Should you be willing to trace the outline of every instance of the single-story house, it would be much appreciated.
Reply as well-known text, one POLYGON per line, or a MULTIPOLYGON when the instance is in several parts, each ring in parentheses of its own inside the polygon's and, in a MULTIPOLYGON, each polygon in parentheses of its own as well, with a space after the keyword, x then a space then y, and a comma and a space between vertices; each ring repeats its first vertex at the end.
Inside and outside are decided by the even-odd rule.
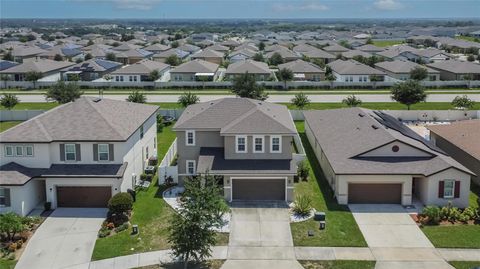
POLYGON ((385 81, 385 72, 378 70, 367 65, 361 63, 354 60, 342 60, 340 59, 335 61, 328 64, 336 78, 336 81, 343 82, 370 82, 373 75, 377 78, 377 81, 385 81))
POLYGON ((410 73, 412 69, 419 68, 423 68, 427 70, 427 78, 424 80, 432 81, 436 81, 440 80, 440 72, 431 68, 409 61, 403 60, 396 60, 392 61, 379 62, 375 64, 375 68, 380 70, 384 72, 389 76, 396 79, 401 80, 406 80, 410 79, 410 73))
POLYGON ((470 80, 480 80, 480 64, 470 62, 466 62, 457 60, 447 60, 445 61, 441 61, 428 64, 426 65, 433 69, 440 71, 440 80, 463 80, 470 75, 470 80))
POLYGON ((52 48, 48 49, 44 52, 37 55, 39 58, 44 59, 48 59, 53 60, 59 55, 63 61, 71 60, 74 61, 77 59, 83 59, 83 53, 80 49, 76 48, 71 48, 63 45, 59 45, 52 48))
POLYGON ((251 60, 244 60, 242 61, 238 61, 229 65, 226 70, 225 75, 226 79, 233 79, 239 75, 246 74, 244 73, 254 74, 257 81, 265 81, 272 77, 272 72, 266 63, 262 62, 259 62, 251 60))
POLYGON ((82 81, 92 81, 96 79, 100 78, 107 74, 112 72, 122 67, 122 64, 117 62, 99 59, 91 59, 60 70, 61 75, 62 79, 67 81, 72 79, 75 75, 82 81))
POLYGON ((343 57, 347 59, 352 59, 356 57, 358 57, 369 58, 373 56, 372 54, 367 52, 355 49, 356 50, 350 50, 341 54, 342 56, 343 57))
POLYGON ((341 204, 394 204, 411 205, 417 199, 425 205, 433 205, 444 206, 451 202, 453 206, 463 208, 469 206, 470 182, 473 172, 452 158, 432 143, 424 139, 396 118, 382 111, 375 111, 359 108, 309 111, 304 112, 305 120, 305 132, 337 201, 341 204))
POLYGON ((34 59, 38 58, 38 55, 45 52, 46 51, 42 49, 35 46, 15 46, 11 51, 12 56, 14 61, 19 63, 23 63, 24 60, 29 59, 34 59))
POLYGON ((301 59, 301 56, 295 52, 290 50, 286 48, 282 48, 284 49, 280 49, 272 51, 271 51, 265 54, 265 58, 267 59, 271 59, 272 56, 276 54, 279 54, 285 62, 295 61, 296 60, 301 59))
POLYGON ((197 52, 201 50, 201 48, 197 46, 189 44, 184 44, 178 47, 179 50, 180 48, 180 50, 188 52, 190 54, 196 53, 197 52))
POLYGON ((155 54, 160 53, 169 49, 171 48, 169 46, 158 43, 156 43, 151 45, 150 45, 143 48, 144 50, 149 51, 155 54))
POLYGON ((61 61, 56 61, 45 59, 29 59, 20 64, 4 70, 0 71, 0 74, 5 74, 10 76, 13 81, 25 81, 25 75, 30 72, 33 71, 41 73, 43 78, 44 77, 59 73, 61 69, 74 65, 75 63, 71 62, 61 61))
POLYGON ((386 49, 370 44, 366 44, 362 46, 356 48, 356 50, 358 50, 369 53, 374 54, 385 50, 386 49))
POLYGON ((334 44, 321 48, 325 51, 331 54, 337 55, 349 51, 349 49, 337 44, 334 44))
POLYGON ((208 49, 221 52, 225 54, 229 52, 230 48, 229 47, 218 44, 214 44, 214 45, 208 47, 205 49, 208 49))
POLYGON ((5 70, 12 67, 19 65, 19 63, 18 62, 14 62, 5 60, 0 60, 0 71, 5 70))
POLYGON ((167 50, 153 55, 152 57, 154 61, 165 62, 167 58, 173 55, 176 55, 180 60, 184 60, 188 58, 190 54, 189 52, 184 51, 177 48, 174 48, 167 50))
POLYGON ((279 70, 282 69, 287 69, 292 71, 294 75, 294 80, 303 81, 305 80, 310 81, 321 81, 325 79, 325 70, 316 65, 312 63, 301 60, 297 60, 286 63, 278 65, 279 70))
POLYGON ((170 71, 170 77, 172 81, 214 81, 218 76, 217 72, 219 67, 219 64, 214 63, 198 59, 196 59, 191 61, 184 63, 175 68, 170 71))
POLYGON ((143 49, 134 49, 132 50, 124 50, 115 52, 116 61, 117 61, 125 65, 129 64, 133 64, 137 62, 141 61, 145 59, 149 59, 153 56, 153 52, 147 51, 143 49))
POLYGON ((223 61, 224 57, 224 53, 219 51, 212 50, 207 48, 207 49, 194 53, 191 57, 193 59, 197 59, 206 61, 217 64, 221 64, 223 61))
POLYGON ((231 63, 247 60, 253 58, 257 53, 258 52, 248 49, 239 49, 241 50, 236 50, 232 52, 228 55, 228 58, 231 63))
POLYGON ((301 52, 301 55, 306 57, 309 59, 313 60, 318 59, 316 60, 321 60, 325 63, 328 63, 335 60, 336 58, 336 56, 320 49, 314 48, 316 49, 308 50, 310 51, 301 52))
POLYGON ((140 61, 133 64, 125 66, 112 72, 111 75, 113 77, 112 81, 119 82, 133 82, 152 81, 150 75, 153 71, 157 70, 161 78, 170 68, 170 66, 161 62, 154 61, 145 59, 145 60, 140 61))
POLYGON ((130 43, 124 42, 125 43, 121 43, 119 46, 113 47, 112 46, 112 50, 119 51, 127 51, 139 49, 141 48, 141 46, 130 43))

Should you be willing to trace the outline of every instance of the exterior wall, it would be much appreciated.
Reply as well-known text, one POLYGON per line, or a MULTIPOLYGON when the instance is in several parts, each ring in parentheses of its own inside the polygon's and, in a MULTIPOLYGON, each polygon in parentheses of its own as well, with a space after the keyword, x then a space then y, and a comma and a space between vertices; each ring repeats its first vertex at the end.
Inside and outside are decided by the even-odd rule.
POLYGON ((195 73, 176 73, 170 72, 171 76, 171 80, 174 81, 195 81, 195 73))
POLYGON ((222 63, 223 59, 222 57, 192 57, 192 59, 199 59, 213 63, 219 64, 220 65, 222 63))
MULTIPOLYGON (((332 73, 336 76, 336 81, 341 82, 370 82, 370 75, 344 75, 334 72, 332 73)), ((385 77, 382 75, 376 75, 379 77, 385 77)))
POLYGON ((451 168, 449 169, 431 176, 427 178, 427 188, 426 195, 424 195, 422 202, 426 205, 435 205, 442 206, 447 205, 450 201, 454 207, 464 208, 469 206, 470 182, 471 178, 470 175, 455 169, 451 168), (438 198, 439 182, 448 179, 453 179, 460 182, 460 198, 438 198))
POLYGON ((366 153, 359 156, 366 157, 421 157, 429 157, 432 155, 428 153, 411 146, 405 144, 400 142, 393 142, 379 148, 366 153), (399 151, 397 152, 393 152, 392 149, 393 146, 397 146, 399 147, 399 151))
POLYGON ((305 80, 312 81, 321 81, 325 80, 325 73, 304 73, 305 76, 305 80))
MULTIPOLYGON (((224 196, 225 200, 231 202, 232 200, 232 178, 262 178, 262 176, 248 175, 237 175, 233 176, 224 176, 224 196)), ((283 175, 269 175, 263 177, 268 178, 286 178, 286 201, 291 203, 294 199, 294 183, 293 176, 283 175)))
POLYGON ((50 144, 46 143, 41 144, 39 143, 35 144, 25 143, 0 143, 0 166, 8 163, 13 162, 17 163, 26 167, 35 168, 49 168, 52 162, 50 154, 50 144), (5 145, 33 145, 34 149, 33 150, 33 157, 7 157, 5 154, 5 145))
MULTIPOLYGON (((395 73, 385 69, 378 67, 374 67, 377 69, 381 70, 387 74, 389 76, 396 79, 404 81, 410 79, 410 73, 395 73)), ((426 79, 424 80, 429 81, 436 81, 440 80, 440 74, 438 73, 428 73, 428 75, 426 79)))
POLYGON ((45 193, 44 184, 42 180, 32 180, 22 186, 12 186, 4 187, 10 189, 11 207, 0 207, 0 213, 13 212, 19 215, 24 216, 28 215, 31 211, 45 199, 45 193))
POLYGON ((335 191, 335 195, 337 198, 339 204, 348 204, 348 184, 351 183, 402 183, 402 205, 408 205, 412 204, 412 176, 410 175, 338 175, 337 182, 337 187, 335 191))
MULTIPOLYGON (((255 76, 256 81, 265 81, 269 79, 271 75, 272 74, 254 74, 255 76)), ((233 80, 238 76, 240 76, 240 74, 225 74, 226 76, 229 80, 233 80)), ((250 73, 248 74, 252 74, 254 73, 250 73)))
POLYGON ((253 153, 253 136, 249 135, 247 137, 247 153, 236 153, 235 151, 236 149, 235 136, 224 136, 225 145, 224 143, 225 155, 225 159, 292 159, 292 150, 293 136, 282 136, 282 149, 281 153, 270 153, 270 135, 264 135, 264 153, 253 153))

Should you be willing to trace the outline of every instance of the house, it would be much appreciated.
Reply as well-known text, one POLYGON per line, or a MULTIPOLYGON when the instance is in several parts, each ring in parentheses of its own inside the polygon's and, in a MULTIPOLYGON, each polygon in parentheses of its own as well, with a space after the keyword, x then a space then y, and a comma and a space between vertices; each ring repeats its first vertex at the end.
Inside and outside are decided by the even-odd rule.
POLYGON ((321 81, 325 79, 325 70, 316 65, 312 63, 301 60, 292 61, 287 63, 278 65, 279 70, 282 69, 287 69, 292 71, 294 75, 294 80, 298 80, 303 81, 305 80, 310 81, 321 81))
POLYGON ((356 50, 350 50, 341 54, 342 56, 343 57, 347 59, 352 59, 356 57, 358 57, 369 58, 373 56, 372 54, 367 52, 355 49, 356 50))
POLYGON ((124 42, 126 43, 122 43, 118 46, 112 48, 112 50, 119 51, 127 51, 139 49, 141 48, 141 46, 124 42))
POLYGON ((106 207, 109 199, 112 195, 134 188, 136 179, 142 174, 150 157, 156 155, 156 114, 159 107, 115 100, 81 97, 75 101, 59 106, 7 130, 0 134, 0 194, 3 194, 1 212, 11 211, 24 216, 37 207, 43 208, 44 202, 50 202, 52 207, 106 207))
POLYGON ((59 74, 60 70, 67 67, 75 64, 76 63, 61 61, 55 61, 46 59, 42 59, 34 60, 29 59, 20 64, 4 70, 0 72, 0 74, 5 74, 10 76, 12 81, 26 81, 25 77, 27 73, 32 72, 37 72, 42 74, 42 77, 45 77, 57 74, 59 74))
POLYGON ((112 78, 113 76, 113 81, 118 82, 133 82, 152 81, 151 74, 152 72, 157 71, 160 77, 161 77, 170 69, 169 65, 160 62, 149 60, 143 60, 131 65, 128 65, 122 68, 116 70, 111 73, 112 78))
POLYGON ((240 49, 232 52, 228 55, 228 58, 231 63, 235 63, 235 62, 247 60, 253 58, 257 53, 258 52, 248 49, 240 49))
POLYGON ((230 48, 229 47, 218 44, 214 44, 214 45, 208 47, 205 49, 208 49, 220 52, 225 54, 229 52, 230 48))
POLYGON ((436 81, 440 80, 440 72, 431 68, 409 61, 401 60, 396 60, 392 61, 388 61, 377 63, 375 64, 375 68, 380 70, 384 72, 389 76, 396 79, 401 80, 406 80, 410 79, 410 73, 413 69, 418 68, 423 68, 427 70, 427 78, 424 80, 431 81, 436 81))
POLYGON ((268 53, 271 52, 281 50, 287 49, 287 50, 289 49, 285 46, 277 44, 272 44, 274 45, 267 46, 264 48, 264 52, 268 53))
POLYGON ((56 57, 60 56, 63 62, 71 59, 71 60, 75 61, 77 59, 83 59, 83 54, 81 50, 77 48, 71 48, 63 45, 59 45, 52 48, 48 49, 44 52, 37 55, 37 57, 41 58, 42 59, 46 59, 55 60, 56 57))
POLYGON ((265 54, 265 58, 270 60, 273 55, 278 54, 280 55, 285 62, 288 62, 297 60, 301 58, 297 53, 286 48, 282 48, 284 49, 280 49, 272 51, 271 51, 265 54))
POLYGON ((191 41, 195 43, 197 43, 205 41, 212 41, 212 42, 217 40, 218 39, 218 35, 217 34, 209 33, 201 33, 197 34, 192 34, 190 37, 191 41))
POLYGON ((19 63, 23 63, 24 60, 29 59, 34 59, 38 58, 38 55, 45 52, 46 51, 37 47, 25 46, 15 46, 11 51, 12 56, 14 61, 19 63))
POLYGON ((403 55, 401 55, 402 53, 407 52, 415 51, 416 49, 410 46, 406 45, 397 45, 395 46, 389 47, 384 50, 385 51, 377 52, 376 54, 389 60, 409 60, 408 58, 403 55))
POLYGON ((335 61, 328 64, 336 78, 336 81, 343 82, 372 82, 371 77, 375 77, 378 79, 375 81, 384 81, 386 74, 382 71, 361 63, 354 60, 342 60, 340 59, 335 61))
POLYGON ((453 206, 462 208, 469 207, 470 180, 473 173, 434 145, 420 136, 396 118, 380 111, 375 111, 359 108, 347 108, 349 109, 320 110, 304 112, 305 120, 305 132, 337 201, 341 204, 394 204, 411 205, 415 199, 426 205, 434 205, 443 206, 451 202, 453 206))
POLYGON ((175 68, 170 71, 171 80, 176 81, 215 81, 218 75, 217 73, 219 66, 219 64, 214 63, 198 59, 197 59, 182 64, 175 68))
POLYGON ((328 63, 335 60, 336 58, 336 56, 324 51, 316 48, 311 50, 303 52, 300 52, 301 55, 309 59, 314 60, 319 60, 325 62, 323 63, 328 63))
POLYGON ((0 71, 5 70, 12 67, 19 65, 19 63, 18 62, 14 62, 5 60, 0 60, 0 71))
POLYGON ((207 48, 207 49, 194 53, 191 57, 193 59, 198 59, 206 61, 217 64, 221 64, 223 61, 224 57, 224 53, 219 51, 212 50, 207 48))
POLYGON ((131 50, 124 50, 115 52, 116 61, 117 61, 125 65, 129 64, 133 64, 137 62, 141 61, 145 59, 149 59, 153 56, 153 52, 147 51, 143 49, 133 49, 131 50))
POLYGON ((294 52, 301 53, 317 49, 317 48, 308 44, 300 44, 296 46, 292 49, 294 52))
POLYGON ((243 98, 225 98, 188 106, 173 128, 177 135, 178 161, 178 172, 180 185, 191 176, 202 174, 209 174, 218 177, 223 187, 225 199, 229 201, 244 200, 270 200, 293 201, 293 178, 296 173, 296 164, 292 156, 292 145, 296 131, 292 118, 286 106, 255 100, 243 98))
POLYGON ((173 48, 168 50, 155 54, 152 56, 153 60, 161 62, 165 62, 167 58, 171 57, 173 55, 177 56, 180 60, 184 60, 188 58, 190 54, 190 53, 179 49, 175 49, 173 48))
POLYGON ((223 41, 220 44, 220 45, 228 47, 231 49, 234 49, 239 46, 242 45, 241 43, 235 40, 231 39, 223 41))
POLYGON ((155 54, 160 53, 169 49, 170 49, 170 47, 165 45, 163 45, 159 43, 155 43, 155 44, 150 45, 143 48, 144 50, 149 51, 155 54))
POLYGON ((470 80, 480 80, 480 65, 475 63, 469 62, 465 62, 457 60, 449 60, 427 64, 427 66, 433 69, 440 71, 440 80, 463 80, 467 78, 470 80))
POLYGON ((247 73, 255 75, 256 81, 265 81, 271 78, 272 73, 267 64, 263 62, 259 62, 251 60, 245 60, 241 61, 238 61, 230 64, 227 68, 225 74, 225 78, 232 80, 239 75, 247 73))
POLYGON ((428 125, 427 128, 430 132, 430 141, 446 152, 453 158, 476 174, 472 179, 476 184, 480 185, 480 145, 479 141, 480 137, 480 119, 476 119, 474 120, 468 120, 452 122, 451 124, 433 125, 428 125))
POLYGON ((366 44, 364 45, 356 48, 356 49, 361 51, 374 54, 385 50, 386 49, 370 44, 366 44))
POLYGON ((345 52, 349 51, 349 49, 337 44, 334 44, 321 48, 325 51, 331 54, 336 55, 341 54, 345 52))
POLYGON ((91 59, 60 70, 61 75, 62 79, 67 81, 72 79, 77 76, 82 81, 92 81, 102 77, 107 74, 112 72, 122 67, 121 63, 106 60, 98 59, 91 59))
POLYGON ((201 48, 197 46, 189 44, 184 44, 180 46, 177 48, 183 51, 185 51, 191 54, 192 54, 201 50, 201 48))

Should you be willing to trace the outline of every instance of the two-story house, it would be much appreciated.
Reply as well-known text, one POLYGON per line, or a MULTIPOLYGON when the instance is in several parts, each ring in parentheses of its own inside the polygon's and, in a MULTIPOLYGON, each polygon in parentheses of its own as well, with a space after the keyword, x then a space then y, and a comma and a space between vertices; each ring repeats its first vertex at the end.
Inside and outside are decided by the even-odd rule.
POLYGON ((244 200, 274 200, 293 201, 293 178, 296 173, 296 162, 292 159, 294 138, 296 131, 294 123, 288 110, 285 106, 261 101, 243 98, 226 98, 192 105, 186 109, 173 128, 177 135, 178 167, 179 183, 181 184, 190 177, 200 174, 207 174, 216 176, 223 185, 225 199, 229 201, 244 200))
POLYGON ((106 99, 83 97, 73 102, 65 104, 50 110, 18 125, 0 134, 0 212, 12 211, 26 216, 30 211, 46 202, 51 202, 52 208, 61 207, 106 207, 109 198, 116 193, 133 189, 137 177, 143 172, 148 160, 156 151, 156 114, 159 107, 106 99))

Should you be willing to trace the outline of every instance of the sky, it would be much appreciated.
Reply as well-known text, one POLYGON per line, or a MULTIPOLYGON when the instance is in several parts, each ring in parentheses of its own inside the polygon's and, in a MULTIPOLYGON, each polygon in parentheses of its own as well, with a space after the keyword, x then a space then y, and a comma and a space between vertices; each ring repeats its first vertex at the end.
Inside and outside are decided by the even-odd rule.
POLYGON ((197 18, 201 19, 214 18, 276 18, 280 19, 297 18, 480 18, 480 0, 289 0, 153 0, 0 0, 0 18, 153 18, 164 19, 175 18, 197 18))

